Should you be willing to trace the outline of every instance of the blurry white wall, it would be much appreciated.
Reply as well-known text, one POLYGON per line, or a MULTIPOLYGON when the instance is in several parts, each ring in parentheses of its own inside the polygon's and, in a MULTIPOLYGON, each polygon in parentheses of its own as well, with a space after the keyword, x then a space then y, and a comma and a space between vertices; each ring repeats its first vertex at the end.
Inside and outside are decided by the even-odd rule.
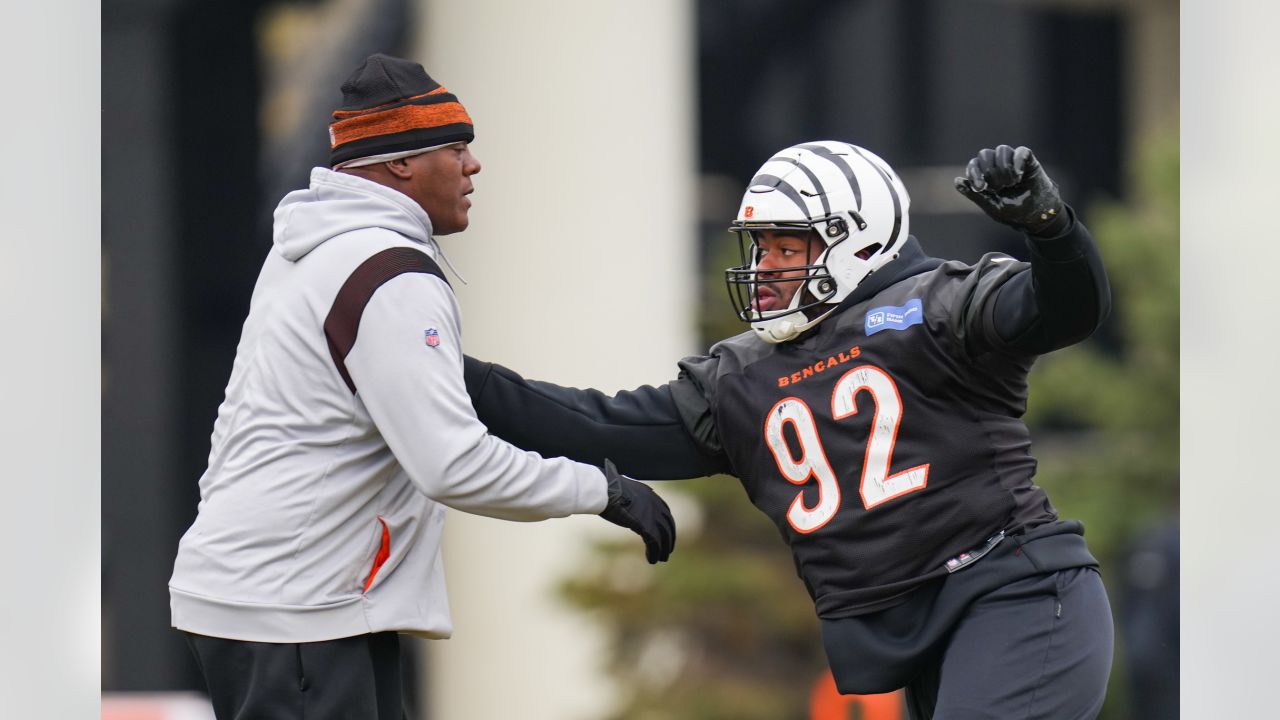
MULTIPOLYGON (((457 94, 475 121, 477 138, 472 147, 484 166, 476 181, 470 229, 441 243, 469 284, 458 284, 467 353, 510 366, 529 377, 610 391, 674 378, 675 360, 696 350, 694 316, 696 268, 693 4, 685 0, 623 3, 585 0, 429 0, 421 4, 414 55, 435 79, 457 94)), ((605 534, 630 535, 595 517, 579 517, 533 524, 506 523, 453 512, 447 523, 445 557, 456 634, 451 640, 429 643, 428 705, 432 718, 596 719, 612 709, 617 692, 604 671, 604 637, 597 625, 557 599, 557 585, 587 558, 589 539, 605 534)), ((642 543, 632 534, 638 556, 642 543)))

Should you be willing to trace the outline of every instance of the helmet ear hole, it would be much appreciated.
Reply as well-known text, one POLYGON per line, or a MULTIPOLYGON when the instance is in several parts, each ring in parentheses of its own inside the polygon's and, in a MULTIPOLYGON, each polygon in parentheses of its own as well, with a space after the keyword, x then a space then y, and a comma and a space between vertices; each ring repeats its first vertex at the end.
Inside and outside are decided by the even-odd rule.
POLYGON ((857 252, 855 256, 864 261, 869 258, 881 249, 882 245, 878 243, 875 243, 857 252))

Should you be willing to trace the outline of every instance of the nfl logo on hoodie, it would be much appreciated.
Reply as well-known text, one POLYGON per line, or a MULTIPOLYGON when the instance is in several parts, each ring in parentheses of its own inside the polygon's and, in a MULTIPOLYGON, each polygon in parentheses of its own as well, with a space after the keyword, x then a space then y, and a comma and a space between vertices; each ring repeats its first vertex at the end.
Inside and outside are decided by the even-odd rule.
POLYGON ((425 329, 425 344, 430 347, 438 347, 440 343, 439 332, 434 328, 425 329))

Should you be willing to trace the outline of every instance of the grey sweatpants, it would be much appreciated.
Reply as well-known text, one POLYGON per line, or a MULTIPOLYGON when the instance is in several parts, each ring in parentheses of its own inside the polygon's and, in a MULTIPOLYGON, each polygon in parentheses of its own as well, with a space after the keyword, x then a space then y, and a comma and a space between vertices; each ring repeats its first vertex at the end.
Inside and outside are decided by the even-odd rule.
POLYGON ((977 599, 963 615, 936 661, 907 688, 907 703, 912 720, 1092 720, 1101 710, 1112 661, 1113 625, 1109 603, 1099 574, 1094 568, 1080 567, 1026 578, 999 588, 977 599))

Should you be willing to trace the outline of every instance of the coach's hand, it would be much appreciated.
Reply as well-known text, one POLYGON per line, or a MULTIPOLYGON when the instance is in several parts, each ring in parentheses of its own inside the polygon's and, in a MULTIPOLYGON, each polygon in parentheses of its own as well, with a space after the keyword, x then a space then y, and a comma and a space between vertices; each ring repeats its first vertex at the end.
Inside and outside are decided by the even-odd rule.
POLYGON ((667 504, 649 486, 619 474, 613 462, 606 459, 604 469, 608 484, 608 504, 600 516, 613 523, 636 532, 645 542, 647 560, 651 564, 667 560, 674 548, 676 537, 675 524, 667 504))
POLYGON ((1015 149, 1007 145, 1000 145, 995 149, 984 149, 967 164, 965 177, 955 177, 955 188, 996 221, 1034 235, 1053 236, 1065 230, 1069 221, 1056 184, 1049 177, 1030 149, 1024 146, 1015 149))

